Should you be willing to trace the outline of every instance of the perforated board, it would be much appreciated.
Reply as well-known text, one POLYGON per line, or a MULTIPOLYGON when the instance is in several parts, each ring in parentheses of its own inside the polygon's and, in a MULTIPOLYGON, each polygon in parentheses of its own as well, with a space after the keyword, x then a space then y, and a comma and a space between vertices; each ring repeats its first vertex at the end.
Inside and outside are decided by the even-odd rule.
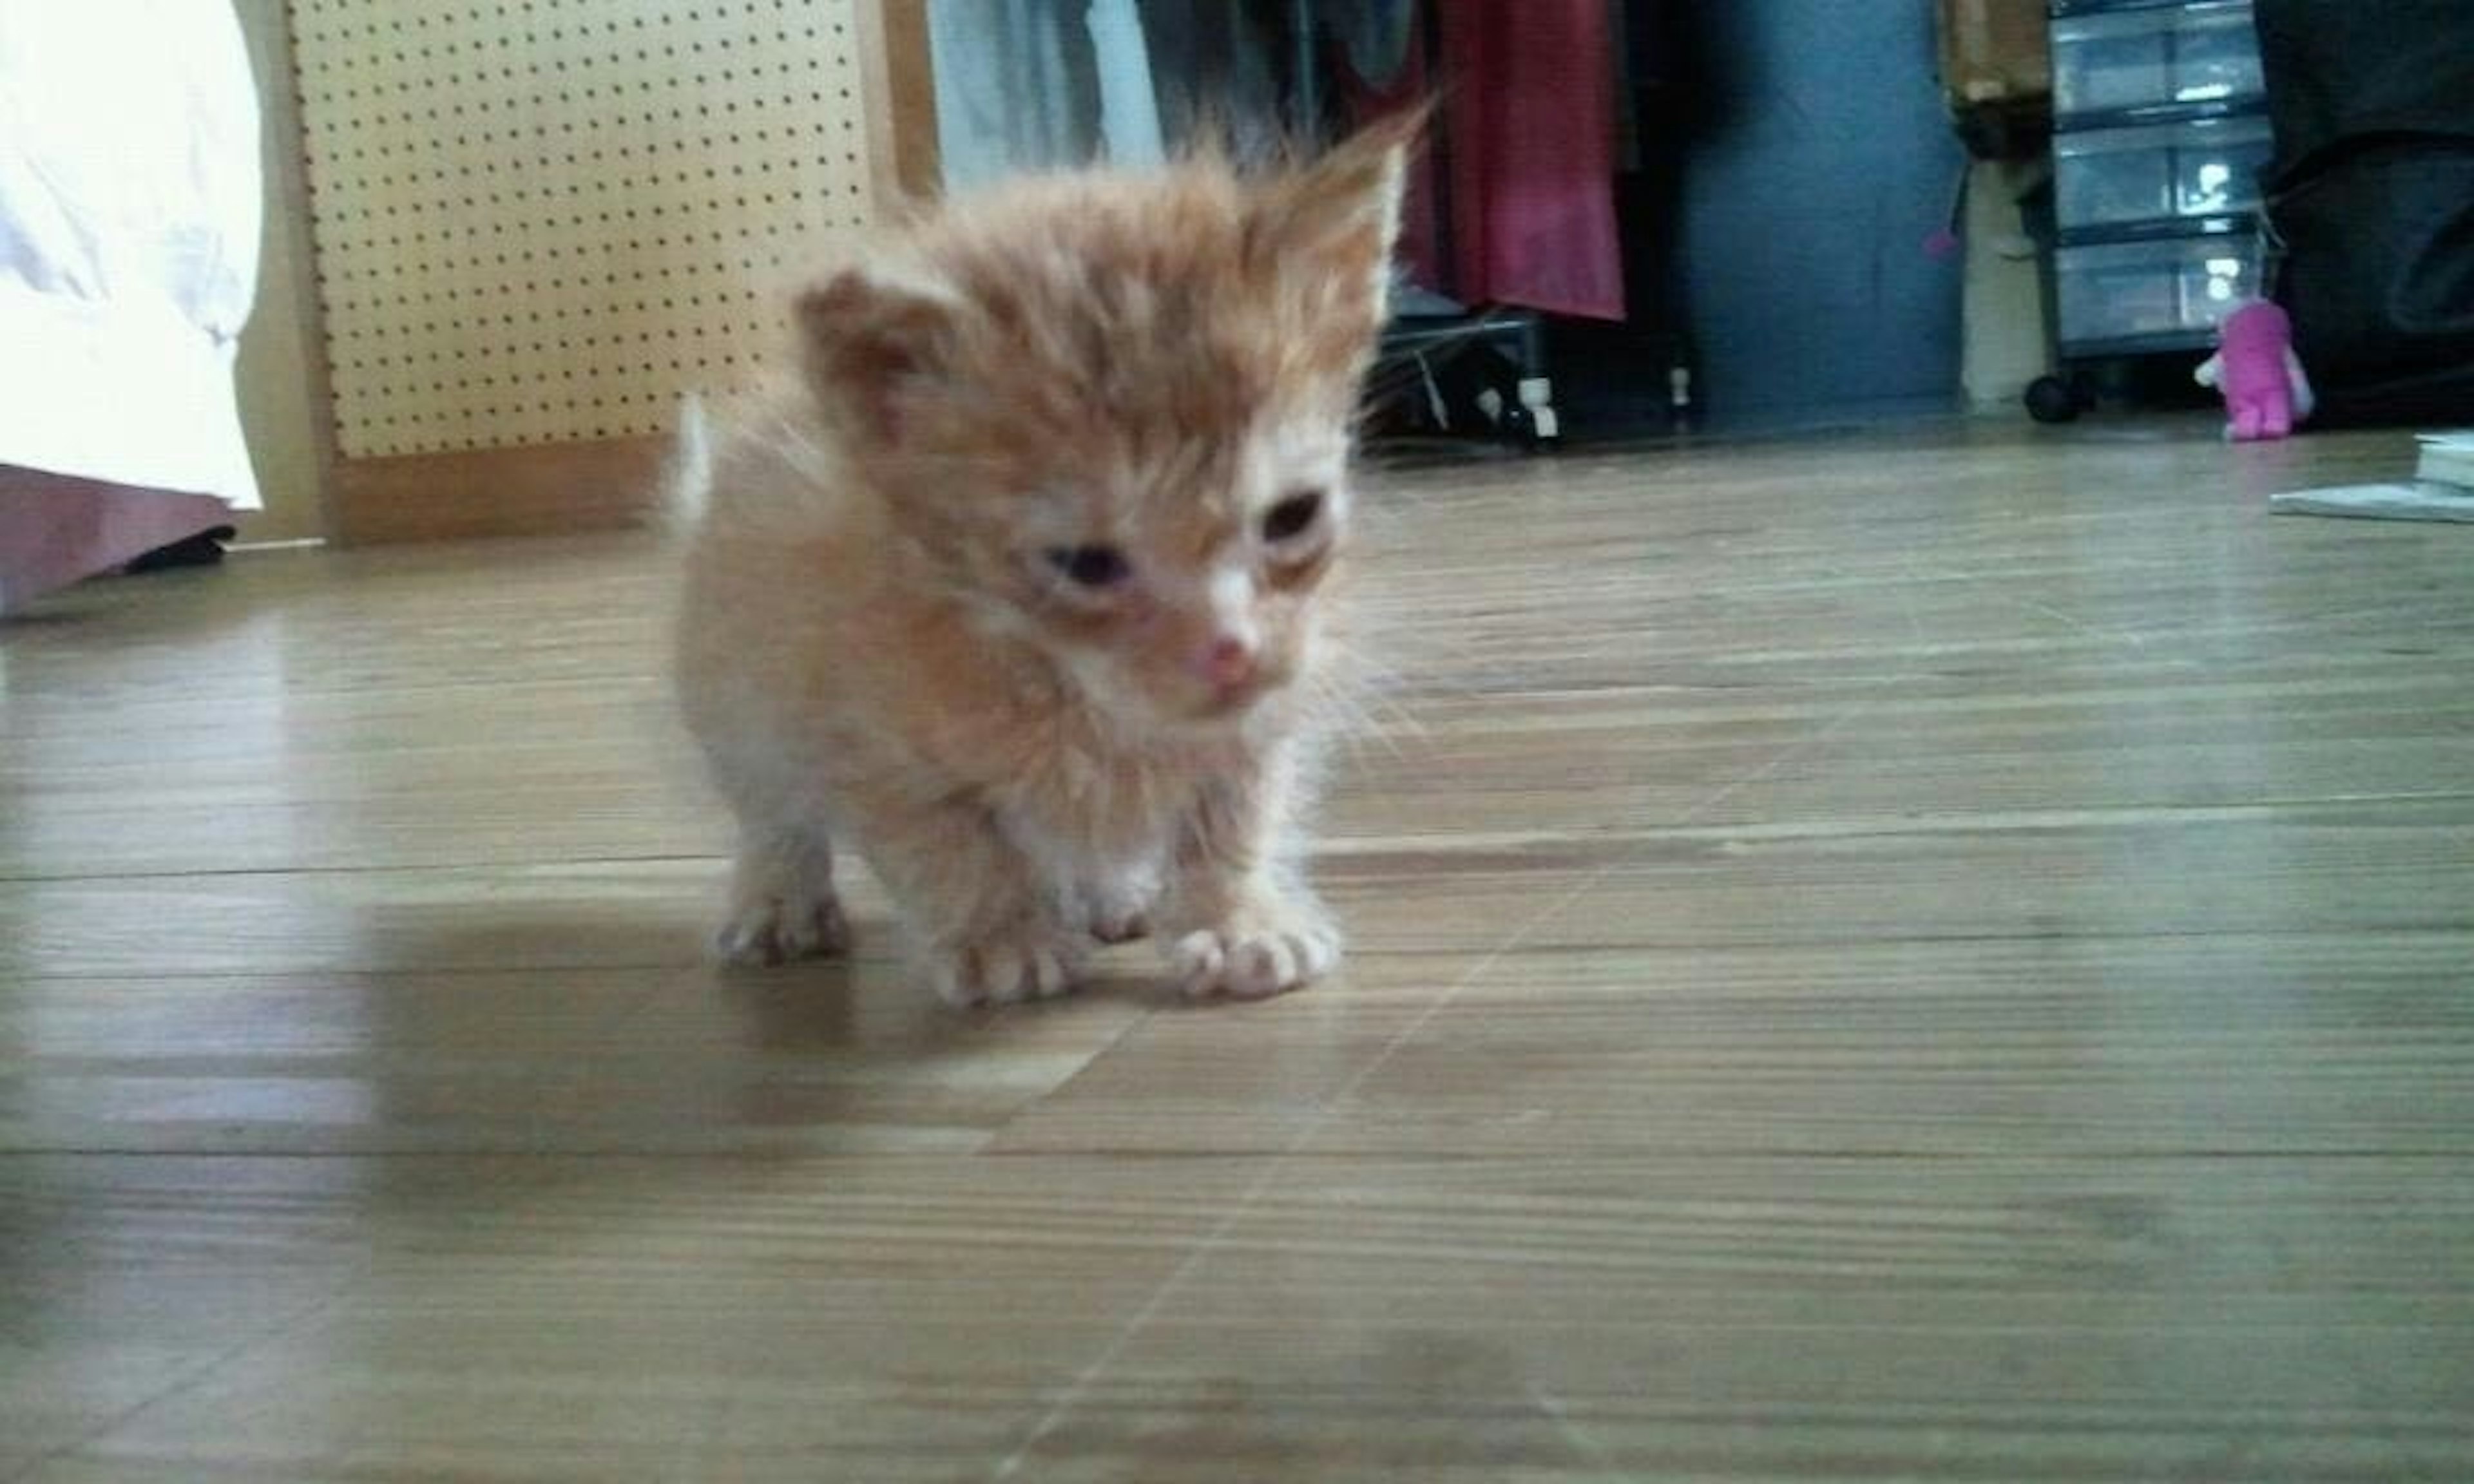
POLYGON ((781 343, 785 283, 870 213, 867 129, 854 0, 293 0, 292 19, 339 452, 360 458, 664 432, 680 394, 741 385, 781 343))

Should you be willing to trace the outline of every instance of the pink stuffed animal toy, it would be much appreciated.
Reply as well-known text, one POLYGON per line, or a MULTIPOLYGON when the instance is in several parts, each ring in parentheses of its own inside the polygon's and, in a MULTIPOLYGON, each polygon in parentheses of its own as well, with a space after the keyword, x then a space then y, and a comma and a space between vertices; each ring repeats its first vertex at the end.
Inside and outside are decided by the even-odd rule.
POLYGON ((2291 323, 2284 309, 2269 301, 2252 301, 2231 312, 2220 323, 2219 351, 2196 370, 2197 382, 2220 390, 2228 409, 2227 440, 2237 442, 2283 439, 2314 411, 2315 397, 2299 358, 2292 349, 2291 323))

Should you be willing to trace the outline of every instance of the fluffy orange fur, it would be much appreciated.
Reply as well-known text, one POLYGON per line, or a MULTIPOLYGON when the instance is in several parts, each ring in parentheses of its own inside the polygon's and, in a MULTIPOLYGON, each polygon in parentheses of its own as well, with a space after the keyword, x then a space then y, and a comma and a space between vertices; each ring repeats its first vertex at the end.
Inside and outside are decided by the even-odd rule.
POLYGON ((841 949, 848 932, 834 888, 834 843, 855 847, 893 896, 924 973, 947 1000, 965 1005, 1053 995, 1073 984, 1094 943, 1154 933, 1188 993, 1253 997, 1294 989, 1334 967, 1342 935, 1304 877, 1300 828, 1325 722, 1331 618, 1350 527, 1349 464, 1356 401, 1381 323, 1409 124, 1347 142, 1320 160, 1253 176, 1207 156, 1152 174, 1096 171, 1024 180, 928 214, 804 293, 796 306, 805 374, 716 431, 688 430, 676 481, 685 547, 677 682, 686 715, 742 836, 719 951, 733 960, 769 962, 841 949))

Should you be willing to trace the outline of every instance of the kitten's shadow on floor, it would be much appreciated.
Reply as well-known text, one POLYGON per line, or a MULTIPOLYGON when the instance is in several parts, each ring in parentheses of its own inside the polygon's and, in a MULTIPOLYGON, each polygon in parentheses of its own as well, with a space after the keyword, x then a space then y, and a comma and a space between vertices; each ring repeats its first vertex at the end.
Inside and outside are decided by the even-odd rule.
POLYGON ((1020 1005, 962 1010, 942 1003, 883 937, 863 937, 857 957, 741 969, 712 962, 684 916, 652 911, 629 920, 535 907, 482 923, 427 922, 389 933, 376 969, 355 984, 353 1019, 373 1120, 400 1140, 479 1151, 650 1156, 694 1153, 755 1156, 976 1148, 1062 1085, 1156 1008, 1177 1002, 1174 987, 1138 953, 1104 955, 1092 981, 1066 997, 1020 1005))
POLYGON ((1114 1012, 1181 1009, 1192 1003, 1178 990, 1166 965, 1140 945, 1104 949, 1096 958, 1087 976, 1063 995, 1010 1003, 958 1007, 938 999, 917 968, 883 949, 872 951, 863 942, 856 956, 804 959, 769 966, 706 965, 704 970, 716 1000, 740 1017, 752 1043, 782 1051, 825 1049, 871 1041, 898 1028, 902 1042, 925 1051, 945 1041, 982 1044, 1009 1026, 1032 1027, 1105 1007, 1114 1012))
POLYGON ((702 918, 630 896, 618 902, 501 899, 476 911, 461 902, 452 909, 380 910, 357 922, 350 956, 393 977, 486 975, 512 1015, 581 1024, 595 1042, 613 1039, 775 1056, 833 1056, 861 1047, 883 1067, 904 1057, 933 1057, 1056 1033, 1055 1022, 1101 1012, 1121 1018, 1129 1012, 1178 1008, 1186 1003, 1166 964, 1148 943, 1105 948, 1094 956, 1089 977, 1062 997, 1008 1005, 958 1008, 944 1003, 901 951, 891 923, 864 917, 855 924, 854 948, 847 956, 805 958, 768 966, 729 966, 713 954, 702 918))

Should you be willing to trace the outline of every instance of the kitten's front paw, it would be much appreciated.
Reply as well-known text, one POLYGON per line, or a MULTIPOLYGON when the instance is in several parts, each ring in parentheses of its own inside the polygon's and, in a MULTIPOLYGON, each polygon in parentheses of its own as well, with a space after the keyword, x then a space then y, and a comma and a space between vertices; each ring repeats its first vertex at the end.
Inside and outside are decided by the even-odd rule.
POLYGON ((1073 986, 1082 967, 1082 947, 1077 941, 1041 930, 1024 930, 995 935, 982 941, 932 953, 928 967, 933 984, 942 999, 958 1009, 1059 996, 1073 986))
POLYGON ((817 898, 787 898, 773 895, 739 903, 728 922, 714 936, 716 954, 727 964, 743 967, 769 966, 802 958, 838 956, 849 948, 849 927, 837 898, 830 895, 817 898))
POLYGON ((1172 948, 1172 959, 1186 994, 1195 999, 1221 995, 1242 999, 1263 998, 1295 990, 1331 971, 1341 957, 1342 940, 1338 928, 1320 908, 1274 901, 1238 914, 1227 923, 1185 934, 1172 948))

